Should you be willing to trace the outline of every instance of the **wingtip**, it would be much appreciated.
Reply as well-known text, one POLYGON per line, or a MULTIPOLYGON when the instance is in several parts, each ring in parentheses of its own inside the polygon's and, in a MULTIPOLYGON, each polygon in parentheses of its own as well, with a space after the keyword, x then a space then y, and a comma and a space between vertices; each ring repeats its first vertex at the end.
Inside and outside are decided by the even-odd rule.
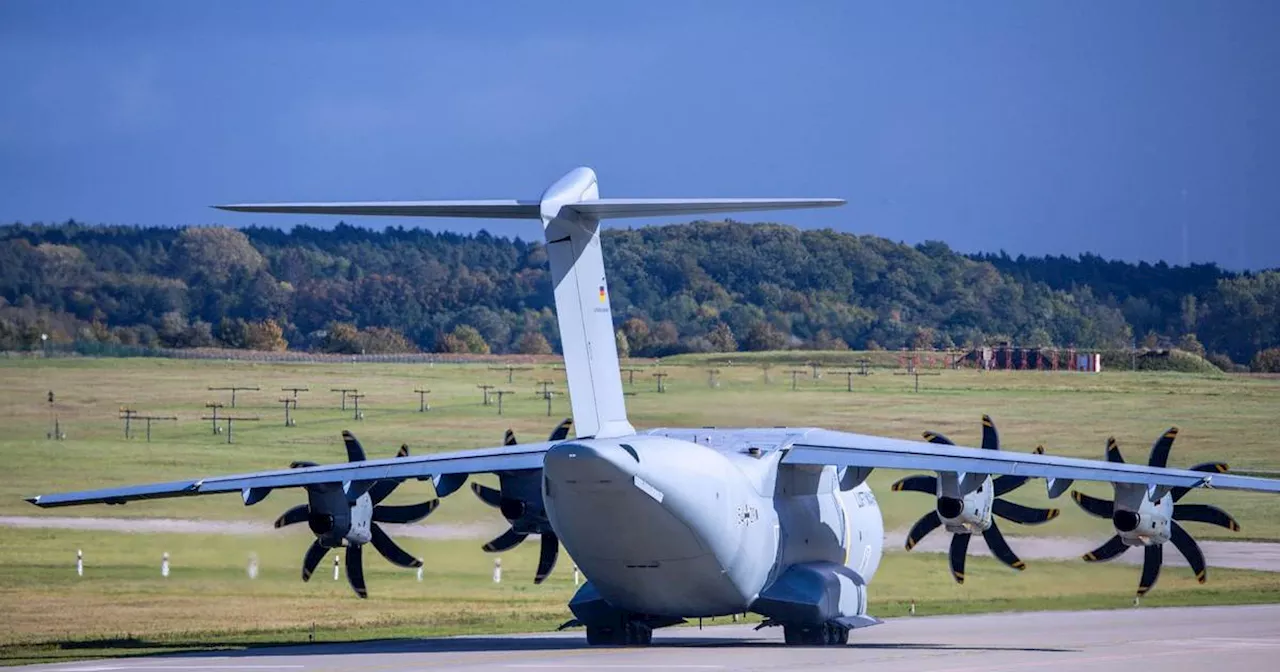
POLYGON ((35 496, 25 497, 24 500, 34 505, 40 506, 40 500, 42 496, 40 494, 35 496))

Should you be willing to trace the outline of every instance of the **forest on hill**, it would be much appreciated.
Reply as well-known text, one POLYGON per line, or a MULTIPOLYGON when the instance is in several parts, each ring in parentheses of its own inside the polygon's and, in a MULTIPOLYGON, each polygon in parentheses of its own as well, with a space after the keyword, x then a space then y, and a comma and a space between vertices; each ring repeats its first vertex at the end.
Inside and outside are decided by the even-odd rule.
MULTIPOLYGON (((767 224, 697 222, 693 224, 605 230, 603 246, 620 349, 636 356, 660 356, 688 352, 795 349, 949 348, 1008 341, 1027 346, 1124 347, 1176 347, 1208 355, 1223 367, 1238 363, 1264 368, 1280 342, 1280 271, 1234 274, 1212 265, 1133 264, 1091 256, 1034 258, 959 254, 938 241, 911 246, 876 237, 767 224)), ((340 224, 334 228, 249 229, 91 226, 70 222, 61 225, 0 225, 0 351, 38 348, 41 332, 58 342, 367 353, 412 351, 530 353, 554 352, 558 342, 545 249, 537 242, 399 228, 372 230, 340 224)))

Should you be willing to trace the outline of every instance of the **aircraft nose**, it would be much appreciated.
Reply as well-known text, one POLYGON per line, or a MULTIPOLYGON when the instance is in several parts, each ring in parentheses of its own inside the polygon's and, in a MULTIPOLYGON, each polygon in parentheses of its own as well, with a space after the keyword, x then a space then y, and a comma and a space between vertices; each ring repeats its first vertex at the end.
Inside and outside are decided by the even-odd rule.
POLYGON ((628 483, 640 464, 634 449, 628 450, 622 445, 599 441, 560 443, 550 448, 544 459, 544 468, 549 475, 567 484, 581 486, 607 486, 628 483))

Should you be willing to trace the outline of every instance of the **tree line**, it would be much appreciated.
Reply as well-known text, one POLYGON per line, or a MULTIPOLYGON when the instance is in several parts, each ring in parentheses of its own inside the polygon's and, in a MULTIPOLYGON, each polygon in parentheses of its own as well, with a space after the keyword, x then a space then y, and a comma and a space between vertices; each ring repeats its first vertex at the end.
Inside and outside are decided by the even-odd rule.
MULTIPOLYGON (((603 245, 619 346, 625 355, 662 356, 684 352, 784 349, 952 348, 1007 341, 1022 345, 1096 348, 1176 346, 1215 357, 1221 367, 1248 363, 1280 344, 1280 272, 1235 274, 1212 265, 1133 264, 1092 256, 1036 258, 959 254, 940 241, 911 246, 872 236, 731 221, 605 230, 603 245)), ((0 349, 34 348, 41 332, 58 341, 360 353, 423 351, 540 354, 559 349, 546 253, 542 244, 478 233, 470 235, 399 228, 372 230, 341 224, 332 229, 90 226, 70 221, 59 225, 0 225, 0 349)))

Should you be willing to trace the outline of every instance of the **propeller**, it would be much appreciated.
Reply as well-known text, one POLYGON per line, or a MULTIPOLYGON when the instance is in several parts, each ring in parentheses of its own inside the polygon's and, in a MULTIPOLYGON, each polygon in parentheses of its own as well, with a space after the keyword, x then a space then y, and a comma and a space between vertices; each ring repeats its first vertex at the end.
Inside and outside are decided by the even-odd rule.
MULTIPOLYGON (((353 590, 361 599, 368 596, 363 567, 363 545, 369 542, 385 558, 394 564, 408 568, 420 567, 423 563, 394 542, 378 523, 408 524, 422 520, 439 506, 436 499, 410 505, 394 506, 380 504, 399 486, 400 480, 388 479, 371 482, 354 482, 346 485, 335 483, 307 485, 308 503, 289 508, 274 523, 276 529, 306 521, 316 538, 303 556, 302 581, 308 581, 330 549, 345 546, 346 575, 353 590)), ((344 430, 343 437, 349 462, 360 462, 366 459, 364 449, 354 435, 344 430)), ((314 462, 294 461, 290 468, 317 466, 314 462)), ((402 445, 395 457, 402 458, 409 455, 408 445, 402 445)))
MULTIPOLYGON (((995 557, 1015 570, 1025 570, 1025 564, 1011 549, 993 515, 1014 523, 1033 525, 1045 523, 1059 515, 1059 509, 1042 509, 1025 506, 1000 498, 1027 483, 1028 476, 1003 475, 993 479, 989 476, 971 492, 959 492, 965 482, 976 475, 962 476, 947 471, 939 476, 915 475, 901 479, 892 486, 893 491, 913 491, 937 496, 936 508, 919 519, 908 533, 904 548, 911 550, 928 534, 944 524, 953 535, 949 550, 949 562, 953 578, 963 584, 967 553, 972 534, 979 531, 995 557)), ((999 434, 990 416, 984 415, 982 419, 982 449, 999 450, 999 434)), ((947 436, 933 432, 924 432, 923 437, 932 444, 955 445, 947 436)), ((1035 454, 1043 454, 1043 447, 1036 447, 1035 454)))
MULTIPOLYGON (((498 508, 511 525, 509 529, 482 547, 484 551, 494 553, 506 551, 520 544, 531 534, 539 534, 541 538, 540 554, 534 582, 539 585, 549 576, 555 565, 559 552, 559 541, 546 515, 542 497, 542 469, 526 469, 513 471, 497 472, 500 483, 500 490, 472 482, 471 489, 480 500, 493 507, 498 508)), ((566 440, 573 421, 567 417, 551 433, 548 440, 554 442, 566 440)), ((504 436, 504 446, 518 445, 513 430, 507 429, 504 436)))
MULTIPOLYGON (((1172 489, 1154 502, 1142 497, 1136 511, 1130 507, 1118 507, 1115 500, 1099 499, 1073 489, 1072 498, 1083 510, 1093 516, 1110 519, 1118 533, 1100 546, 1083 555, 1086 562, 1100 562, 1114 559, 1133 546, 1143 546, 1145 555, 1137 595, 1142 597, 1156 584, 1163 562, 1163 544, 1168 541, 1185 557, 1199 583, 1205 583, 1207 576, 1206 561, 1198 544, 1178 521, 1213 524, 1234 531, 1240 531, 1239 523, 1223 510, 1211 505, 1178 503, 1192 488, 1179 487, 1172 489)), ((1179 429, 1171 427, 1152 445, 1148 466, 1165 467, 1179 429)), ((1229 465, 1219 462, 1208 462, 1194 465, 1190 470, 1213 474, 1226 472, 1229 465)), ((1106 460, 1115 463, 1125 463, 1116 439, 1112 437, 1106 444, 1106 460)), ((1118 496, 1121 492, 1120 486, 1116 486, 1118 496)))

